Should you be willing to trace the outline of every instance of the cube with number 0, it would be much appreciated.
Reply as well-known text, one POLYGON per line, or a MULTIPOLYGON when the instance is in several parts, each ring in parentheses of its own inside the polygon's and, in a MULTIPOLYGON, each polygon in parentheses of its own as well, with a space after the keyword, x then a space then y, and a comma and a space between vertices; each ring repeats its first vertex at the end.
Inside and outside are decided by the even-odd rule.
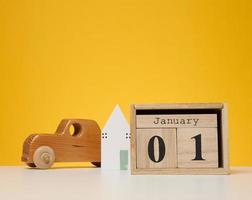
POLYGON ((147 168, 172 168, 177 167, 177 150, 176 133, 176 129, 172 128, 174 129, 138 129, 137 132, 137 154, 143 156, 138 156, 137 159, 137 167, 142 169, 147 168))

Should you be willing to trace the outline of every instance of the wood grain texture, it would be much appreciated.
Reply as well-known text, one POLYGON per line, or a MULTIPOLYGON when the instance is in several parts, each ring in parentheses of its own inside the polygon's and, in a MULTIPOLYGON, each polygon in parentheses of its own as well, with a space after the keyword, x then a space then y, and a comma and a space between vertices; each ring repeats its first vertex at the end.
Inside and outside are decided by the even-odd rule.
POLYGON ((135 106, 133 105, 131 105, 130 120, 130 126, 131 138, 130 142, 131 140, 131 172, 133 172, 137 169, 136 162, 137 157, 136 148, 136 113, 135 106))
POLYGON ((22 161, 28 163, 33 163, 33 155, 36 150, 41 146, 47 146, 53 149, 55 156, 55 162, 101 162, 101 142, 100 129, 98 125, 95 121, 91 120, 73 119, 66 119, 61 121, 55 133, 56 134, 33 134, 28 137, 24 142, 23 146, 23 150, 22 161), (72 136, 70 133, 70 128, 72 124, 74 127, 74 132, 72 136))
POLYGON ((132 175, 227 175, 231 172, 230 171, 223 168, 169 168, 165 169, 137 169, 131 172, 132 175))
POLYGON ((229 144, 228 127, 228 115, 227 104, 224 104, 221 115, 222 115, 221 120, 221 133, 222 131, 221 138, 222 157, 223 163, 223 168, 228 172, 230 171, 229 160, 229 144))
POLYGON ((178 168, 218 168, 218 145, 217 128, 178 128, 177 131, 177 137, 178 159, 178 168), (202 160, 194 160, 196 153, 195 143, 196 143, 195 139, 193 139, 193 137, 198 135, 202 136, 201 137, 201 144, 202 160))
POLYGON ((170 115, 166 114, 168 115, 137 115, 136 118, 136 128, 172 128, 187 127, 191 128, 194 127, 217 127, 217 115, 215 114, 172 114, 170 115))
MULTIPOLYGON (((138 169, 143 168, 147 169, 148 168, 176 168, 177 166, 177 150, 176 143, 177 145, 176 138, 176 129, 138 129, 136 130, 137 134, 137 167, 138 169), (150 158, 148 154, 148 144, 150 140, 153 136, 157 136, 161 137, 165 145, 164 158, 159 162, 153 162, 150 158)), ((159 147, 160 143, 158 142, 157 138, 155 138, 154 143, 154 149, 155 159, 158 160, 160 156, 159 151, 159 147)))

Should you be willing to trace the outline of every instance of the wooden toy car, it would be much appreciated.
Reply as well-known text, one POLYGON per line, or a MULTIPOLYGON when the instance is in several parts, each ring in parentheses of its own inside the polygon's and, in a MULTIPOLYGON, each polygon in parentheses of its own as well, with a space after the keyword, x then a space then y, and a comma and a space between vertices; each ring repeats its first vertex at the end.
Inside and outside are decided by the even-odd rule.
POLYGON ((60 122, 55 134, 32 134, 25 139, 23 146, 23 150, 22 161, 26 163, 30 167, 46 168, 50 168, 54 162, 90 162, 96 166, 100 168, 101 156, 101 133, 100 129, 98 125, 95 121, 91 120, 79 119, 65 119, 60 122), (74 127, 74 131, 71 135, 70 130, 71 125, 74 127))

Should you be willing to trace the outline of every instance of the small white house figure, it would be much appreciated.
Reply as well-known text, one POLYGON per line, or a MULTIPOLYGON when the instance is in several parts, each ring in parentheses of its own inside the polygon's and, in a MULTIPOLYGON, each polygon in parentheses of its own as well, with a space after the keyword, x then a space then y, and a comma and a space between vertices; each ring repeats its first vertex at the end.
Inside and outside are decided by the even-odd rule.
POLYGON ((126 170, 130 169, 130 131, 129 126, 118 104, 116 106, 113 111, 105 125, 102 131, 101 140, 101 168, 104 169, 109 169, 126 170))

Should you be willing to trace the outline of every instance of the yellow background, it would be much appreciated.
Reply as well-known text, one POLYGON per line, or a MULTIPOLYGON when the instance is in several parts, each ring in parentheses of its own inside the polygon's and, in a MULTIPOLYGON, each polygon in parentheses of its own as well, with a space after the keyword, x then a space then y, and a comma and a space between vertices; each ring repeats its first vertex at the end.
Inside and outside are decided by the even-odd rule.
POLYGON ((1 94, 0 103, 1 107, 0 118, 0 165, 16 165, 21 164, 20 159, 23 140, 31 133, 54 132, 59 121, 63 118, 92 118, 97 120, 102 128, 114 107, 118 102, 129 121, 129 107, 130 103, 191 102, 227 102, 229 107, 230 151, 231 165, 252 165, 252 96, 251 92, 252 82, 252 13, 252 5, 250 0, 197 0, 183 0, 179 1, 171 0, 153 0, 149 1, 135 0, 108 0, 104 1, 90 0, 69 1, 57 0, 29 1, 15 0, 0 0, 0 88, 1 94))

